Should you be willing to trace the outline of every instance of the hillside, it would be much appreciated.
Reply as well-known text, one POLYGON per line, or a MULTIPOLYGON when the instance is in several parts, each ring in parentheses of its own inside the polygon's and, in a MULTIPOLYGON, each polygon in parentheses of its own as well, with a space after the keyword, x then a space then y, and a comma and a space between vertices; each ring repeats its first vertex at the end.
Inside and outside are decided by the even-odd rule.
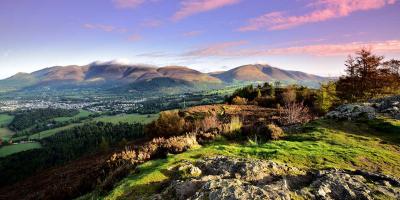
MULTIPOLYGON (((331 181, 340 181, 349 192, 359 192, 357 184, 353 184, 354 180, 362 185, 362 191, 372 191, 366 194, 373 198, 390 199, 398 190, 397 181, 400 169, 397 163, 400 162, 398 142, 399 120, 382 117, 368 121, 338 121, 330 119, 322 119, 302 125, 292 131, 286 131, 285 137, 276 141, 256 141, 236 135, 212 136, 202 133, 195 137, 186 135, 169 138, 165 137, 151 140, 134 140, 128 144, 130 151, 125 147, 118 147, 73 161, 67 164, 38 172, 33 176, 25 180, 1 189, 1 198, 10 199, 24 198, 29 199, 45 198, 72 199, 89 192, 78 199, 135 199, 159 196, 163 199, 183 199, 170 194, 188 195, 195 194, 187 190, 178 190, 175 186, 199 185, 218 184, 225 182, 233 187, 231 191, 253 192, 245 188, 250 185, 258 191, 266 190, 260 178, 267 177, 265 181, 270 180, 271 185, 281 183, 281 173, 287 173, 288 188, 282 188, 293 198, 301 191, 303 196, 318 194, 319 182, 326 183, 328 188, 342 188, 331 181), (223 160, 229 174, 234 174, 233 178, 222 172, 212 172, 203 168, 209 166, 200 163, 211 161, 215 169, 221 168, 219 159, 223 160), (185 171, 185 166, 198 166, 201 170, 201 175, 197 178, 185 171), (274 173, 257 170, 257 163, 274 173), (257 177, 258 182, 250 181, 245 177, 257 177), (246 171, 229 171, 246 166, 246 171), (141 157, 145 160, 137 162, 130 159, 141 157), (351 178, 352 182, 342 181, 346 177, 351 178), (90 180, 105 181, 98 184, 90 180), (380 183, 386 181, 393 186, 380 183), (226 157, 215 158, 218 154, 226 157), (129 169, 127 174, 125 166, 129 169), (359 179, 361 175, 365 179, 359 179)), ((181 111, 180 115, 187 119, 198 119, 207 115, 217 115, 222 120, 237 116, 244 120, 243 125, 262 119, 270 121, 275 119, 276 110, 250 105, 212 105, 192 107, 181 111)), ((193 191, 199 191, 198 195, 205 194, 209 191, 218 192, 231 187, 225 186, 204 190, 196 186, 193 191)), ((328 189, 324 189, 327 197, 338 199, 335 193, 330 194, 328 189)))
POLYGON ((106 90, 112 88, 120 88, 113 91, 123 91, 132 90, 145 91, 153 90, 160 91, 166 89, 181 91, 186 91, 192 88, 197 88, 220 87, 234 82, 279 81, 284 81, 289 83, 310 84, 314 86, 327 79, 325 78, 301 72, 284 70, 266 65, 249 65, 243 66, 224 72, 204 73, 182 66, 169 66, 157 68, 157 67, 145 65, 130 65, 113 62, 95 62, 89 65, 81 66, 74 65, 68 66, 59 66, 47 68, 31 73, 19 73, 9 78, 0 81, 0 91, 6 92, 11 91, 39 89, 45 88, 52 89, 60 89, 69 88, 73 89, 82 87, 89 88, 96 88, 100 90, 106 90))
POLYGON ((277 68, 267 65, 262 65, 258 64, 256 65, 246 65, 242 66, 229 70, 225 72, 212 73, 209 75, 219 78, 225 82, 242 81, 295 81, 293 82, 302 81, 311 81, 320 82, 326 80, 326 78, 302 72, 296 71, 285 70, 277 68))

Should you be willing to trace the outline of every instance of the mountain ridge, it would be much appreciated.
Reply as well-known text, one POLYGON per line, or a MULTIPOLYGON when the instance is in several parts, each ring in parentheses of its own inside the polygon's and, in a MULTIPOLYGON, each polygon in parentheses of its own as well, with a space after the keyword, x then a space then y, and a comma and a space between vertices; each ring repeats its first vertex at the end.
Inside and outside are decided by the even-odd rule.
POLYGON ((71 87, 82 86, 100 86, 104 85, 123 86, 146 83, 147 85, 160 86, 155 81, 167 81, 169 86, 174 83, 178 85, 198 85, 202 84, 208 85, 231 84, 235 82, 285 81, 293 83, 300 82, 313 82, 318 83, 327 80, 327 78, 298 71, 286 70, 268 65, 256 64, 243 65, 230 70, 217 72, 205 73, 192 69, 186 66, 170 66, 158 67, 147 65, 137 65, 108 62, 103 63, 95 62, 90 64, 81 66, 77 65, 59 66, 49 67, 30 73, 18 73, 6 79, 0 80, 0 91, 20 90, 26 88, 34 88, 47 87, 56 88, 62 85, 71 87))

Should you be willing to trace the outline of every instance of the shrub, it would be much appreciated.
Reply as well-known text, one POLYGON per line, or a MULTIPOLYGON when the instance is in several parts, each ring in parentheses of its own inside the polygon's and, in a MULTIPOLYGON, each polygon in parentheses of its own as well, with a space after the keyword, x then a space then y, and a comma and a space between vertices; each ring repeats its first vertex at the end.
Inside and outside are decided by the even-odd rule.
POLYGON ((184 118, 180 117, 178 111, 163 111, 165 112, 161 112, 159 118, 155 121, 146 126, 146 133, 148 133, 151 135, 164 136, 179 135, 185 132, 184 131, 185 122, 184 118))
POLYGON ((260 97, 255 99, 255 100, 257 103, 257 105, 264 107, 271 108, 275 108, 277 104, 277 101, 275 97, 268 96, 266 97, 260 97))
POLYGON ((311 119, 311 115, 310 115, 308 107, 304 106, 303 103, 297 103, 293 102, 285 105, 285 107, 280 109, 279 112, 280 116, 278 121, 283 125, 290 125, 300 123, 305 123, 310 121, 311 119))
POLYGON ((236 116, 231 118, 230 123, 223 124, 222 126, 222 130, 223 134, 229 138, 233 139, 237 139, 237 136, 238 138, 240 133, 241 135, 241 130, 243 125, 238 116, 236 116))
POLYGON ((247 100, 246 98, 242 98, 242 97, 237 96, 233 98, 232 103, 232 104, 237 105, 245 105, 247 104, 247 100))
POLYGON ((216 116, 212 115, 208 115, 210 116, 207 116, 202 119, 187 120, 185 126, 185 130, 197 133, 202 132, 208 132, 220 129, 221 124, 219 120, 216 116))
POLYGON ((287 104, 292 103, 296 101, 296 92, 295 88, 291 87, 287 87, 283 93, 282 94, 282 98, 284 103, 287 104))
POLYGON ((188 134, 184 136, 173 137, 169 138, 162 143, 161 146, 164 149, 169 153, 176 154, 181 153, 185 151, 194 146, 198 145, 196 138, 197 137, 193 134, 188 134))
POLYGON ((279 127, 273 124, 269 124, 265 127, 267 128, 268 139, 277 140, 283 137, 284 135, 284 134, 283 130, 279 127))

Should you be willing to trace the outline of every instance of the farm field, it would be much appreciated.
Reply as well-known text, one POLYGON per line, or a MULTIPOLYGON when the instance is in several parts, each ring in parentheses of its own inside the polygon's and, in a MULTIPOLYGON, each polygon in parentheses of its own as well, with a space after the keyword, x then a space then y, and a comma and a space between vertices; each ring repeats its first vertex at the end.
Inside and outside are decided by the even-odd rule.
POLYGON ((7 140, 14 134, 14 132, 8 129, 7 126, 10 122, 11 123, 14 117, 10 115, 4 114, 0 114, 0 139, 7 140))
POLYGON ((5 146, 0 148, 0 157, 4 157, 15 153, 24 151, 39 148, 41 148, 41 144, 37 142, 33 142, 31 143, 24 143, 9 145, 5 146))
POLYGON ((76 126, 81 125, 81 123, 76 123, 78 124, 72 124, 65 126, 48 130, 37 133, 30 136, 29 135, 29 139, 41 139, 52 136, 53 135, 64 130, 66 130, 72 128, 76 126))
POLYGON ((63 122, 75 119, 78 119, 82 117, 87 117, 91 114, 92 114, 91 112, 84 110, 80 109, 82 110, 79 110, 79 114, 76 115, 71 117, 62 117, 54 118, 55 121, 59 122, 63 122))
POLYGON ((139 114, 119 114, 121 115, 109 116, 103 116, 92 119, 95 121, 101 122, 118 123, 122 122, 123 123, 140 123, 147 124, 154 120, 158 118, 158 114, 143 115, 139 114))

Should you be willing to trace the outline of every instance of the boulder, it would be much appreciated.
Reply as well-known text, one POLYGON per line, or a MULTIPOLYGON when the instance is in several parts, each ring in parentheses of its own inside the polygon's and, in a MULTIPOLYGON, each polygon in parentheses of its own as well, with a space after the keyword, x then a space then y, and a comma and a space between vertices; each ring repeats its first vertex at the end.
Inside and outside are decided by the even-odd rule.
POLYGON ((368 119, 375 119, 376 117, 376 110, 369 104, 346 104, 338 107, 334 110, 326 114, 326 117, 329 118, 343 120, 347 120, 368 119))
MULTIPOLYGON (((206 158, 197 162, 193 166, 197 167, 202 172, 200 176, 190 178, 173 180, 160 194, 154 195, 152 199, 203 200, 203 199, 216 200, 233 200, 274 199, 288 200, 300 197, 304 199, 373 199, 377 198, 388 199, 400 199, 400 180, 389 176, 362 171, 353 171, 332 169, 317 171, 306 171, 270 161, 217 156, 217 157, 206 158)), ((188 165, 186 161, 184 165, 188 165)))

